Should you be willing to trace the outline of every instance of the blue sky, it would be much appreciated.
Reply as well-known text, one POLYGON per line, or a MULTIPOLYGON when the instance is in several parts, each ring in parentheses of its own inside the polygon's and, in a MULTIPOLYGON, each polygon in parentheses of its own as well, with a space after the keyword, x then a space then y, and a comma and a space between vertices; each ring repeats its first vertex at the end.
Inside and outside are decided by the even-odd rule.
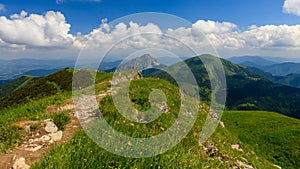
POLYGON ((285 0, 212 0, 150 0, 102 0, 99 2, 84 0, 65 0, 64 2, 58 3, 54 0, 8 0, 4 1, 2 0, 0 3, 5 4, 6 10, 0 14, 7 16, 18 13, 22 10, 24 10, 29 13, 33 13, 42 14, 49 10, 60 11, 65 15, 67 22, 71 24, 71 33, 75 33, 79 32, 86 33, 99 26, 101 19, 106 18, 110 21, 123 16, 139 12, 160 12, 172 14, 186 19, 192 23, 200 19, 219 21, 227 21, 237 24, 242 29, 254 24, 258 26, 270 24, 287 24, 291 25, 300 23, 300 17, 293 15, 282 13, 282 7, 285 0))
MULTIPOLYGON (((0 0, 0 59, 26 58, 30 57, 37 58, 73 57, 78 55, 79 51, 85 46, 93 47, 99 51, 105 51, 118 40, 137 33, 141 34, 148 32, 176 37, 185 44, 205 49, 202 34, 206 38, 221 57, 239 56, 244 55, 277 56, 296 59, 300 60, 300 21, 300 0, 196 0, 121 0, 6 0, 0 0), (140 20, 130 24, 121 20, 113 25, 109 22, 124 16, 143 12, 160 12, 174 15, 187 20, 192 24, 185 26, 174 26, 177 21, 167 17, 164 19, 156 18, 160 24, 150 21, 145 16, 139 16, 140 20), (102 22, 106 17, 107 21, 102 22)), ((180 49, 175 49, 176 45, 166 41, 162 42, 157 41, 149 43, 153 40, 157 40, 157 38, 142 37, 133 39, 128 43, 131 50, 128 54, 136 50, 143 50, 146 46, 159 47, 164 47, 172 52, 180 49)), ((189 54, 181 52, 181 57, 189 54)), ((119 51, 120 55, 125 53, 119 51)))

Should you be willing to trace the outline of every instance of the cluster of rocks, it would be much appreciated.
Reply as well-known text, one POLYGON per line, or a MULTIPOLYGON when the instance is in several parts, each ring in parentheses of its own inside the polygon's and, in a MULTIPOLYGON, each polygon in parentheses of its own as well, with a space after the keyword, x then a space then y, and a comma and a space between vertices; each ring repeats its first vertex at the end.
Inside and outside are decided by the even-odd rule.
POLYGON ((232 167, 235 169, 254 169, 256 168, 239 160, 237 160, 235 164, 236 165, 232 167))
MULTIPOLYGON (((24 151, 34 152, 39 150, 46 146, 48 146, 62 139, 63 132, 58 130, 58 128, 55 124, 52 119, 46 119, 48 120, 44 120, 43 125, 42 123, 43 128, 37 132, 31 131, 31 126, 29 125, 24 126, 25 131, 29 134, 24 140, 20 146, 20 148, 26 150, 24 151)), ((19 157, 21 158, 16 159, 14 163, 12 168, 15 169, 28 169, 31 167, 30 166, 26 164, 25 159, 24 157, 19 157)))
POLYGON ((26 164, 25 159, 26 158, 20 157, 22 158, 18 158, 15 162, 13 166, 13 169, 29 169, 30 167, 30 166, 26 164))
MULTIPOLYGON (((210 141, 206 141, 206 142, 200 144, 203 148, 203 149, 206 154, 207 155, 212 158, 215 158, 222 161, 225 160, 226 163, 230 162, 228 160, 227 162, 228 157, 225 156, 220 153, 219 152, 218 148, 216 147, 214 143, 210 141)), ((229 163, 230 167, 234 169, 255 169, 255 167, 251 165, 249 165, 247 159, 241 157, 242 161, 241 160, 237 160, 237 161, 233 163, 229 163)), ((238 151, 243 151, 243 150, 239 144, 233 144, 232 143, 231 148, 238 151)))
POLYGON ((160 111, 164 113, 168 113, 169 112, 169 108, 167 104, 163 103, 162 103, 159 108, 160 108, 160 111))
POLYGON ((217 113, 216 113, 211 110, 209 110, 209 116, 215 120, 218 121, 218 122, 222 128, 225 128, 225 125, 224 124, 220 119, 217 113))
POLYGON ((206 142, 202 144, 201 144, 205 153, 210 157, 215 157, 219 152, 218 148, 213 144, 215 143, 210 142, 206 142))
POLYGON ((239 144, 233 144, 232 143, 231 148, 238 151, 243 152, 243 150, 239 144))
MULTIPOLYGON (((44 127, 42 131, 31 135, 31 138, 27 140, 23 141, 21 147, 24 147, 25 150, 28 151, 34 152, 40 149, 44 146, 48 145, 61 140, 63 132, 58 130, 57 126, 54 123, 52 119, 48 119, 44 121, 44 127), (43 135, 40 133, 44 132, 46 133, 43 135)), ((30 127, 26 126, 24 127, 26 132, 31 133, 30 128, 30 127)))

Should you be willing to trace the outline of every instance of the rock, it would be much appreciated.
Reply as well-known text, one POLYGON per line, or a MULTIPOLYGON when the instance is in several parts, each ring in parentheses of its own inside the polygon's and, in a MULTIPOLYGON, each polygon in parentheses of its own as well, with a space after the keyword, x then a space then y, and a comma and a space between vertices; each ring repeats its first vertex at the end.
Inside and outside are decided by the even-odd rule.
POLYGON ((51 137, 51 140, 56 141, 60 141, 62 137, 63 132, 61 131, 57 131, 59 132, 49 134, 47 135, 51 137))
POLYGON ((47 135, 42 136, 40 139, 39 137, 39 141, 46 142, 51 140, 51 137, 47 135))
POLYGON ((45 131, 49 133, 54 133, 58 131, 58 129, 56 125, 54 124, 53 120, 49 119, 48 119, 44 121, 45 125, 45 131))
POLYGON ((15 169, 28 169, 31 167, 25 163, 25 158, 21 157, 22 158, 18 158, 15 162, 12 168, 15 169))
POLYGON ((29 151, 33 152, 37 151, 42 148, 42 145, 31 144, 27 146, 28 147, 24 149, 27 151, 29 151))
POLYGON ((163 104, 160 106, 160 111, 166 113, 170 110, 169 109, 167 105, 163 104))
POLYGON ((205 147, 205 145, 203 145, 203 148, 206 153, 207 154, 211 157, 213 157, 217 155, 218 153, 218 148, 212 143, 207 143, 205 147))
POLYGON ((239 144, 234 144, 230 146, 232 147, 231 148, 241 152, 243 152, 243 148, 242 150, 239 144))
POLYGON ((220 118, 219 118, 217 113, 216 113, 211 110, 209 110, 209 116, 217 121, 220 121, 220 118))
POLYGON ((254 169, 254 167, 250 165, 244 163, 238 160, 237 159, 237 163, 236 161, 238 167, 244 169, 254 169))
POLYGON ((75 109, 74 105, 72 104, 67 104, 63 106, 58 109, 59 111, 63 111, 75 109))
POLYGON ((220 121, 219 123, 222 128, 225 128, 224 122, 220 121))
POLYGON ((25 132, 28 134, 32 133, 31 132, 31 128, 30 125, 26 125, 24 128, 25 132))
POLYGON ((273 164, 273 166, 279 169, 281 169, 283 168, 277 165, 273 164))

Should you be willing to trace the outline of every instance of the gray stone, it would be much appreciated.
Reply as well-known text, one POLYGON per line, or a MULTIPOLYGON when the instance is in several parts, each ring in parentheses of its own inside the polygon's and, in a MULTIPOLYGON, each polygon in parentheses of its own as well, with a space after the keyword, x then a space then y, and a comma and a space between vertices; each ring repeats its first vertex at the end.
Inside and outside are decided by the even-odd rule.
POLYGON ((55 141, 59 141, 63 138, 62 137, 63 132, 61 131, 57 131, 59 132, 49 134, 47 135, 51 137, 51 140, 55 141))
POLYGON ((220 121, 219 123, 222 128, 225 128, 224 122, 220 121))
POLYGON ((31 133, 31 129, 30 125, 26 125, 24 128, 26 133, 29 134, 31 133))
POLYGON ((42 145, 31 144, 27 146, 28 147, 24 149, 27 151, 29 151, 33 152, 37 151, 42 148, 42 145))
POLYGON ((54 133, 58 131, 58 129, 56 125, 54 124, 53 120, 49 119, 48 119, 44 121, 45 125, 45 131, 49 133, 54 133))
POLYGON ((237 164, 239 168, 248 169, 254 169, 254 167, 250 165, 244 163, 238 160, 237 159, 237 164))
POLYGON ((39 141, 46 142, 51 140, 51 137, 47 135, 42 136, 40 139, 39 137, 39 141))
POLYGON ((231 148, 241 152, 243 152, 243 148, 242 150, 239 144, 234 144, 230 146, 232 147, 231 148))
POLYGON ((273 164, 273 166, 279 169, 282 169, 282 167, 277 165, 273 164))
POLYGON ((13 169, 28 169, 31 167, 25 163, 25 158, 21 157, 22 158, 18 158, 15 162, 13 166, 13 169))

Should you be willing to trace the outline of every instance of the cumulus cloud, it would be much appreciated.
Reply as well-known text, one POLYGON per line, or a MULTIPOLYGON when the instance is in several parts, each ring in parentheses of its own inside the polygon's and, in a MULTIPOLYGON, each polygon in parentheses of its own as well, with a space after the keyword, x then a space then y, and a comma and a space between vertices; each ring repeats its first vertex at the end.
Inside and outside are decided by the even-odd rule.
POLYGON ((54 46, 60 47, 72 44, 74 38, 69 32, 70 28, 70 24, 66 23, 64 15, 59 12, 50 11, 43 15, 32 14, 28 15, 24 10, 19 14, 15 14, 10 16, 10 18, 6 18, 5 16, 0 16, 0 39, 5 42, 10 44, 23 45, 34 47, 56 47, 54 46))
POLYGON ((223 49, 225 48, 230 49, 253 48, 277 48, 281 47, 288 48, 300 48, 300 44, 299 40, 300 36, 300 25, 288 26, 290 25, 267 25, 259 27, 255 25, 250 26, 247 30, 243 31, 238 31, 236 24, 224 22, 222 23, 211 21, 205 21, 201 20, 193 24, 191 28, 179 28, 175 30, 169 29, 167 33, 178 38, 185 39, 184 37, 190 37, 185 42, 192 44, 201 45, 202 41, 194 37, 200 36, 203 40, 204 37, 208 39, 212 45, 218 49, 223 49))
POLYGON ((132 51, 148 48, 162 48, 169 51, 180 51, 182 55, 186 55, 181 47, 182 43, 188 46, 201 48, 205 50, 210 44, 219 51, 236 52, 252 52, 256 50, 275 51, 300 50, 300 25, 269 25, 261 26, 251 25, 245 30, 240 30, 236 24, 229 22, 220 22, 208 20, 198 20, 189 27, 170 28, 162 30, 159 26, 152 23, 140 24, 133 22, 125 23, 121 22, 111 26, 106 19, 102 19, 100 26, 89 33, 83 35, 79 33, 75 35, 69 33, 71 25, 68 24, 63 14, 59 12, 50 11, 42 15, 30 14, 22 10, 19 14, 13 14, 8 18, 4 16, 0 16, 0 47, 10 48, 16 50, 37 49, 47 50, 47 48, 52 48, 72 49, 79 50, 83 47, 100 51, 106 51, 113 47, 121 51, 118 55, 122 55, 125 50, 132 51))
POLYGON ((4 4, 0 4, 0 12, 6 11, 5 10, 5 5, 4 4))
POLYGON ((290 14, 294 14, 295 15, 300 16, 300 1, 298 0, 285 0, 283 7, 283 12, 290 14))

